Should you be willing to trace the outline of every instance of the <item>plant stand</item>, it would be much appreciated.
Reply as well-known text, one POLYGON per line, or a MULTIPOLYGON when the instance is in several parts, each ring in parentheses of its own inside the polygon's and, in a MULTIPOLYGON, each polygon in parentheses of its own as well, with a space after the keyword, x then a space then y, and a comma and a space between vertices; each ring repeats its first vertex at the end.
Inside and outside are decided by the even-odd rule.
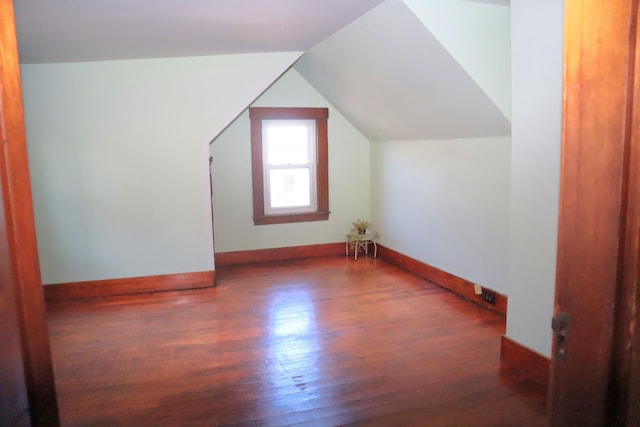
POLYGON ((373 245, 374 249, 374 258, 377 258, 377 244, 376 242, 377 234, 370 233, 362 234, 352 232, 346 235, 346 254, 348 257, 350 246, 354 251, 354 260, 358 260, 358 253, 361 252, 368 254, 369 245, 373 245))

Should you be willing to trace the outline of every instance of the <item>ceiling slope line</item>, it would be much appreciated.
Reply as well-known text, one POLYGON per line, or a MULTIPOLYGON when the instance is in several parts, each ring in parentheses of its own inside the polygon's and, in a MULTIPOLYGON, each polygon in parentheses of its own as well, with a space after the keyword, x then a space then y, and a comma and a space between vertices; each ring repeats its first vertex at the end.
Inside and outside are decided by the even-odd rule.
POLYGON ((364 134, 373 141, 384 140, 408 140, 474 138, 510 136, 510 121, 486 93, 402 0, 389 0, 371 11, 306 52, 293 67, 334 105, 364 134))
POLYGON ((302 56, 303 52, 290 52, 291 56, 284 61, 279 68, 277 67, 266 75, 264 74, 264 70, 260 70, 264 78, 261 84, 248 94, 242 98, 230 112, 212 130, 208 139, 209 145, 213 144, 217 137, 222 133, 248 108, 283 75, 292 67, 298 59, 302 56))

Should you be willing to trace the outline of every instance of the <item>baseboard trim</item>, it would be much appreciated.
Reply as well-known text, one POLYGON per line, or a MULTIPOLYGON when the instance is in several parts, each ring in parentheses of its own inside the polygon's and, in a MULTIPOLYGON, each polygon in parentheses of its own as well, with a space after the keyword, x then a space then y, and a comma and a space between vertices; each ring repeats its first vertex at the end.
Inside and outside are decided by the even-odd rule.
POLYGON ((546 387, 549 383, 550 367, 550 359, 538 353, 503 335, 501 339, 501 348, 500 355, 502 363, 520 371, 529 378, 540 383, 546 387))
POLYGON ((329 243, 327 244, 321 244, 278 248, 216 253, 215 258, 216 267, 224 267, 272 262, 319 257, 345 255, 345 243, 329 243))
POLYGON ((108 296, 140 294, 169 291, 215 287, 215 270, 208 271, 150 276, 100 280, 44 285, 45 300, 49 302, 60 300, 97 298, 108 296))
POLYGON ((507 296, 499 293, 483 285, 483 289, 495 296, 495 304, 490 304, 483 300, 481 295, 475 294, 474 287, 474 283, 457 276, 388 248, 382 245, 378 245, 378 256, 386 261, 391 263, 421 277, 435 284, 451 291, 467 300, 475 303, 483 307, 506 317, 507 309, 507 296))

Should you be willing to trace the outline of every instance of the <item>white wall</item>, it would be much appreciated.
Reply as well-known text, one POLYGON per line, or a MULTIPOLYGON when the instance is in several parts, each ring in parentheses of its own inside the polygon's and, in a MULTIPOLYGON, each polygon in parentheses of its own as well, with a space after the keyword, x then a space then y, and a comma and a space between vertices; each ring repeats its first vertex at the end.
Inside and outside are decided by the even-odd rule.
POLYGON ((510 13, 509 6, 476 1, 460 0, 403 0, 407 5, 431 32, 494 102, 505 116, 510 120, 511 114, 510 13))
POLYGON ((511 0, 512 26, 513 104, 512 128, 511 187, 510 267, 509 272, 510 287, 507 326, 507 336, 546 356, 550 355, 552 338, 550 326, 554 303, 561 135, 562 65, 563 33, 563 0, 511 0))
POLYGON ((215 242, 216 252, 224 252, 340 242, 351 227, 351 222, 358 217, 369 217, 369 141, 357 130, 295 70, 290 69, 252 105, 264 107, 329 107, 328 134, 329 142, 329 206, 331 213, 328 221, 253 226, 250 139, 250 120, 246 111, 211 144, 211 152, 213 159, 212 170, 214 194, 213 198, 215 242))
POLYGON ((372 143, 371 166, 372 220, 381 233, 381 243, 406 255, 473 282, 478 283, 505 294, 509 291, 507 282, 509 226, 509 174, 510 138, 488 138, 461 140, 396 141, 372 143))
POLYGON ((267 54, 56 64, 24 65, 22 71, 28 143, 38 241, 43 283, 54 283, 211 270, 213 266, 208 167, 208 141, 299 57, 299 53, 267 54))

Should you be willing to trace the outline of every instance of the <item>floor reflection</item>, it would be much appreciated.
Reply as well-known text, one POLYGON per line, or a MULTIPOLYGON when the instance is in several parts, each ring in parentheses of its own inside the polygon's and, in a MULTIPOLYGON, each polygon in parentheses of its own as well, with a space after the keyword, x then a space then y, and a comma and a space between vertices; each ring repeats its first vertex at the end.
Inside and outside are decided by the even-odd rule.
POLYGON ((318 395, 318 383, 321 379, 323 370, 319 356, 322 351, 321 331, 318 330, 314 303, 308 289, 291 291, 283 291, 276 294, 273 299, 269 311, 269 328, 268 345, 271 360, 268 366, 271 386, 279 390, 269 399, 271 412, 298 412, 315 407, 318 403, 311 405, 305 402, 323 397, 318 395))
POLYGON ((316 330, 314 305, 307 290, 301 291, 279 292, 274 297, 270 309, 270 321, 269 323, 272 337, 276 338, 305 336, 316 330))

